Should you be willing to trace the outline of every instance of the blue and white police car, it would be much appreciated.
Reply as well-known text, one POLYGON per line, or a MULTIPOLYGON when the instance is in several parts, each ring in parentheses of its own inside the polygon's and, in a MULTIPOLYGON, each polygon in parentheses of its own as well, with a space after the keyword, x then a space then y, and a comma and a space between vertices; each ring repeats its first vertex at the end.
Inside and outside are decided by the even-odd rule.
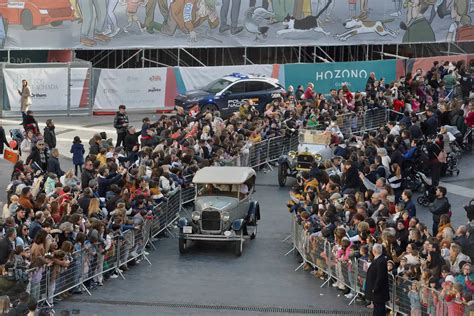
POLYGON ((233 73, 213 81, 201 89, 194 90, 178 95, 175 99, 175 105, 182 107, 186 110, 198 104, 202 112, 209 110, 213 111, 218 110, 224 117, 229 116, 234 112, 238 111, 240 106, 247 100, 252 100, 255 108, 262 114, 266 105, 275 99, 286 96, 285 88, 281 85, 277 79, 265 77, 266 76, 250 75, 237 73, 233 73))

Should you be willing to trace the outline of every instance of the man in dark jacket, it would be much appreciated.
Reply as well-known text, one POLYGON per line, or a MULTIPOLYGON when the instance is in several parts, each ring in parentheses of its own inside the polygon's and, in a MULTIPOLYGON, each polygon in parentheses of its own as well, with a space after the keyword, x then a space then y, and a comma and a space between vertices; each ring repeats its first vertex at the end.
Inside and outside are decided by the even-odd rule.
POLYGON ((15 241, 17 236, 17 232, 15 228, 11 227, 6 230, 5 238, 4 236, 4 238, 0 240, 0 265, 4 265, 10 258, 15 248, 15 241))
POLYGON ((386 316, 385 303, 390 299, 389 294, 389 284, 387 268, 387 260, 386 256, 382 254, 382 245, 376 243, 372 248, 372 254, 374 255, 374 259, 370 265, 367 271, 366 288, 365 293, 367 299, 373 302, 374 307, 372 316, 386 316))
POLYGON ((127 116, 126 110, 126 106, 124 105, 120 105, 119 110, 116 114, 114 120, 114 127, 117 131, 117 140, 116 147, 118 147, 124 142, 125 138, 127 135, 127 131, 129 123, 128 114, 127 116))
POLYGON ((90 180, 95 179, 95 174, 93 166, 93 162, 89 160, 88 159, 85 163, 83 172, 81 175, 81 185, 82 189, 84 189, 88 187, 89 183, 90 180))
POLYGON ((39 170, 40 167, 42 171, 48 170, 47 169, 47 165, 49 156, 44 141, 39 140, 36 144, 37 145, 32 148, 31 154, 27 157, 26 162, 26 164, 31 164, 34 170, 39 170))
POLYGON ((44 135, 43 133, 45 143, 47 144, 50 150, 54 148, 56 148, 56 140, 55 127, 54 123, 52 119, 48 119, 46 122, 46 125, 44 129, 44 135))
POLYGON ((450 208, 450 204, 446 196, 447 192, 446 187, 438 186, 436 190, 436 198, 432 205, 428 208, 433 215, 433 236, 436 236, 438 232, 438 228, 440 220, 441 215, 445 214, 449 214, 450 208))
MULTIPOLYGON (((10 146, 6 138, 4 127, 0 126, 0 154, 3 154, 4 150, 4 146, 5 144, 8 148, 10 146)), ((20 145, 19 143, 18 146, 20 145)))
POLYGON ((109 169, 105 167, 101 167, 99 170, 99 175, 97 180, 98 182, 98 193, 99 197, 101 197, 105 198, 110 185, 117 183, 122 179, 122 174, 110 174, 109 176, 109 169))
POLYGON ((64 175, 64 171, 61 169, 59 159, 58 160, 59 154, 59 150, 56 148, 55 148, 51 151, 51 155, 48 160, 47 167, 48 172, 50 172, 55 174, 59 177, 58 178, 64 175))
POLYGON ((422 129, 425 136, 431 136, 436 135, 438 126, 438 119, 437 117, 431 108, 427 107, 426 112, 425 111, 427 118, 422 124, 422 129))

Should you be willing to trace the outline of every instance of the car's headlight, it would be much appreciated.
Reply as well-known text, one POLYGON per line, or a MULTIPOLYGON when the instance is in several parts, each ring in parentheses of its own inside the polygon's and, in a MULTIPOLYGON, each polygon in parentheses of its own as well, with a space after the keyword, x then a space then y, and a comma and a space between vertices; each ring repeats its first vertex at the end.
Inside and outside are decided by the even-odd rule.
POLYGON ((192 220, 194 221, 198 221, 200 220, 200 216, 201 216, 200 212, 196 211, 192 212, 192 220))
POLYGON ((314 153, 313 156, 314 157, 317 162, 318 160, 318 162, 322 160, 322 155, 318 153, 314 153))
POLYGON ((230 218, 230 216, 229 212, 224 211, 222 212, 221 213, 221 218, 224 222, 228 222, 230 218))
POLYGON ((297 152, 295 151, 290 151, 288 154, 289 158, 293 159, 296 158, 297 154, 297 152))
POLYGON ((44 9, 40 9, 39 12, 39 13, 43 15, 47 15, 48 14, 48 10, 44 9))

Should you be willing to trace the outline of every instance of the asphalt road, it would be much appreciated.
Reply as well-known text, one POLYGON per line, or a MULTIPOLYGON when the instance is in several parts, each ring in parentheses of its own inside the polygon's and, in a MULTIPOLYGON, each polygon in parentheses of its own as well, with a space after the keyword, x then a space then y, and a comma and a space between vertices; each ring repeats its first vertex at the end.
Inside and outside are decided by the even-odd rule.
MULTIPOLYGON (((285 205, 291 183, 285 188, 278 188, 275 171, 268 173, 259 172, 254 198, 261 204, 261 219, 256 240, 245 242, 243 254, 240 258, 234 256, 232 247, 222 244, 207 243, 194 245, 186 255, 179 255, 177 239, 170 237, 155 242, 156 250, 150 251, 149 259, 152 265, 143 261, 125 273, 125 279, 109 280, 100 288, 93 291, 91 296, 74 296, 70 299, 55 305, 56 312, 66 309, 77 315, 250 315, 287 314, 344 315, 366 314, 370 312, 362 306, 355 304, 348 306, 348 300, 333 288, 321 287, 321 281, 305 271, 293 271, 300 264, 294 255, 283 256, 291 247, 290 243, 281 241, 290 233, 290 217, 285 205)), ((461 174, 457 177, 450 177, 442 179, 449 187, 449 198, 453 207, 453 222, 456 226, 465 223, 466 219, 462 206, 474 196, 472 188, 474 183, 473 156, 467 156, 460 162, 461 174)), ((60 150, 66 154, 73 136, 77 134, 86 142, 91 135, 102 128, 111 130, 111 117, 88 118, 57 118, 58 132, 60 150)), ((6 199, 4 190, 9 180, 12 165, 0 159, 0 201, 6 199)), ((428 211, 418 207, 418 216, 431 227, 431 216, 428 211)), ((71 166, 71 162, 66 156, 60 159, 64 170, 71 166)), ((14 123, 2 123, 7 131, 14 123)), ((132 121, 138 122, 141 116, 137 115, 132 121)))

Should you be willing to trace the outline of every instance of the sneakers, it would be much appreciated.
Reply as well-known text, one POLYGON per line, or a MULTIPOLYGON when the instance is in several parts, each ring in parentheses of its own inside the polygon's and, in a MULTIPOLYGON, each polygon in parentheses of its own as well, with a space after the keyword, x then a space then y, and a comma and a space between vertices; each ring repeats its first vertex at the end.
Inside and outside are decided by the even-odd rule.
POLYGON ((147 256, 151 254, 150 253, 146 251, 143 251, 143 254, 147 256))
POLYGON ((110 279, 115 279, 119 277, 118 274, 114 274, 116 273, 110 275, 110 279))
POLYGON ((108 34, 108 36, 112 38, 116 36, 121 30, 119 27, 115 29, 108 34))
POLYGON ((344 296, 348 299, 352 299, 355 295, 351 292, 347 294, 344 296))

